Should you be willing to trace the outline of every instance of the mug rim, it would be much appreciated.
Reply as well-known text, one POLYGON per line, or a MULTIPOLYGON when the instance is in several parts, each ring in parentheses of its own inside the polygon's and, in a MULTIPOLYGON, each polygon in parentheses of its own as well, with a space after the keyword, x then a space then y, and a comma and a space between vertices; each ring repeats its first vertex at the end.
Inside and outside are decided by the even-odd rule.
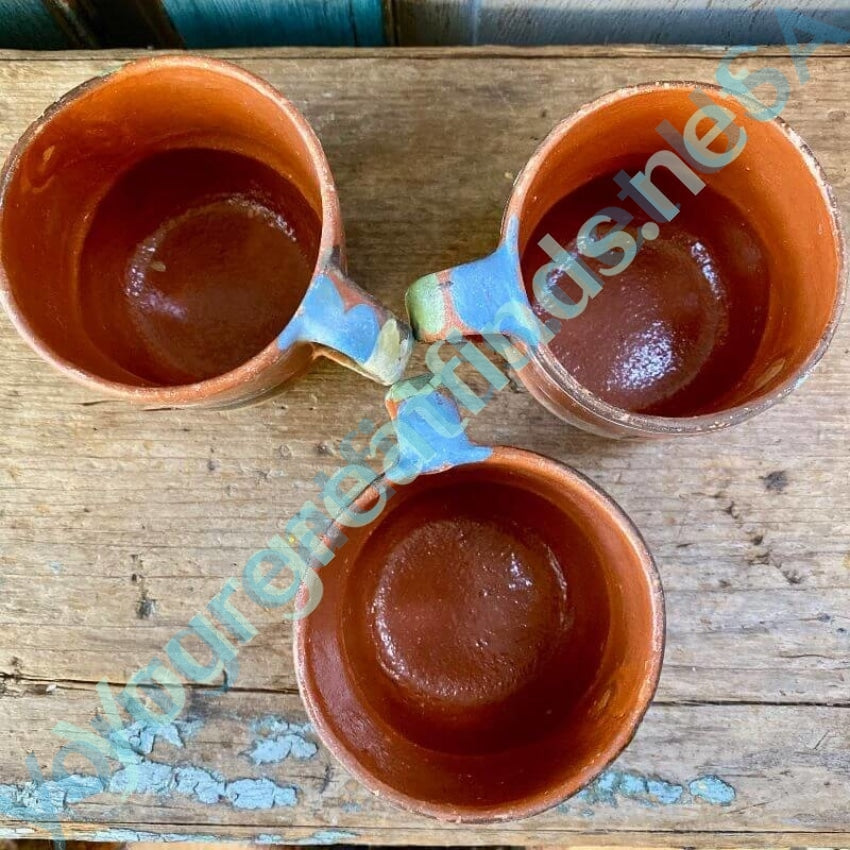
MULTIPOLYGON (((336 760, 367 789, 405 811, 435 818, 440 821, 471 824, 523 819, 543 812, 569 799, 601 775, 620 755, 634 738, 657 692, 666 645, 666 619, 665 596, 658 566, 642 534, 626 511, 597 483, 571 466, 543 454, 511 446, 492 446, 490 455, 484 459, 456 464, 423 475, 437 475, 454 470, 497 464, 509 470, 523 468, 537 478, 545 477, 569 484, 602 508, 607 522, 615 524, 624 534, 635 553, 648 586, 652 623, 652 646, 638 698, 597 762, 578 771, 574 776, 547 789, 516 801, 483 809, 439 803, 424 802, 384 782, 366 769, 325 720, 325 713, 318 707, 312 678, 307 675, 305 644, 310 614, 293 622, 293 658, 299 691, 310 721, 317 731, 321 740, 336 760)), ((391 479, 383 472, 354 499, 353 505, 366 503, 373 497, 375 486, 391 479)), ((330 541, 344 530, 335 520, 325 535, 330 541)), ((395 489, 411 486, 420 476, 403 485, 392 484, 395 489)), ((296 597, 296 609, 305 592, 303 586, 296 597)), ((379 516, 370 525, 382 522, 379 516)))
MULTIPOLYGON (((637 413, 610 404, 581 384, 541 341, 528 347, 529 365, 539 370, 543 377, 557 386, 590 415, 618 429, 625 429, 635 436, 663 436, 697 434, 724 429, 743 422, 776 405, 804 382, 827 351, 838 327, 847 297, 849 255, 840 208, 824 170, 808 144, 780 115, 765 123, 773 123, 806 166, 819 191, 830 220, 832 238, 838 257, 836 294, 828 322, 815 347, 798 369, 764 397, 751 404, 739 404, 721 411, 690 416, 665 416, 637 413)), ((707 89, 726 98, 733 97, 718 84, 686 80, 672 80, 641 83, 612 90, 586 102, 556 125, 530 156, 515 180, 501 223, 500 243, 509 245, 515 274, 525 303, 531 308, 520 266, 519 230, 511 226, 512 220, 520 221, 529 190, 543 162, 579 121, 620 101, 644 94, 672 90, 707 89)), ((546 406, 551 404, 548 394, 529 382, 526 388, 546 406)))
MULTIPOLYGON (((122 83, 137 76, 177 68, 192 67, 204 72, 223 75, 250 87, 273 102, 286 116, 306 147, 318 182, 321 200, 321 230, 316 261, 296 313, 321 271, 332 263, 335 253, 343 254, 344 239, 338 195, 328 161, 317 135, 307 120, 289 99, 264 79, 234 63, 222 59, 178 53, 172 53, 132 60, 109 72, 88 79, 69 90, 47 107, 42 114, 29 125, 12 147, 0 171, 0 227, 5 213, 6 196, 24 153, 52 119, 78 100, 101 87, 122 83)), ((16 302, 4 265, 0 260, 0 302, 21 337, 49 364, 86 387, 137 403, 173 405, 196 404, 208 398, 226 396, 254 379, 290 351, 278 348, 277 340, 292 318, 276 333, 272 341, 249 359, 233 369, 203 380, 184 384, 143 386, 103 378, 79 366, 55 352, 32 327, 16 302)), ((266 396, 274 388, 256 393, 258 399, 266 396)), ((247 398, 234 402, 241 405, 254 399, 247 398)), ((229 406, 226 400, 216 406, 229 406)), ((341 255, 339 264, 345 266, 341 255)))

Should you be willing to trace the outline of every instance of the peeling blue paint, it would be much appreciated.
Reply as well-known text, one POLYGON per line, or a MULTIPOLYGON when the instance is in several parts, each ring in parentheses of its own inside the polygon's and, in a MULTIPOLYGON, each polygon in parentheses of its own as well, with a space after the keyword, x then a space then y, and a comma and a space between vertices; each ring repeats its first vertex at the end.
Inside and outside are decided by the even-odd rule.
POLYGON ((684 788, 680 785, 654 778, 648 778, 636 773, 607 770, 597 780, 577 795, 575 798, 590 804, 602 803, 615 806, 619 796, 650 805, 657 804, 671 805, 680 802, 684 794, 684 788))
POLYGON ((689 790, 694 797, 716 805, 729 805, 736 799, 736 793, 733 787, 715 775, 707 775, 694 780, 689 783, 689 790))
POLYGON ((178 749, 183 749, 202 727, 204 722, 196 718, 188 718, 184 720, 177 720, 169 724, 158 725, 136 722, 119 730, 113 731, 107 736, 115 748, 129 755, 133 762, 139 763, 147 756, 151 754, 158 740, 162 740, 178 749))
POLYGON ((0 784, 0 814, 7 818, 37 823, 56 819, 48 817, 46 807, 43 803, 43 798, 47 797, 54 812, 61 811, 86 796, 102 793, 104 789, 103 783, 95 776, 71 775, 59 780, 48 779, 38 787, 33 781, 16 784, 0 784))
POLYGON ((360 813, 362 810, 362 806, 358 803, 353 801, 342 804, 341 810, 346 813, 360 813))
MULTIPOLYGON (((214 805, 225 802, 238 809, 270 809, 285 806, 294 806, 297 802, 297 789, 289 785, 279 785, 270 779, 241 778, 229 781, 219 773, 189 764, 172 765, 153 761, 146 757, 151 755, 157 742, 161 740, 182 750, 204 725, 197 719, 188 719, 163 726, 134 724, 109 736, 115 744, 129 749, 133 755, 134 767, 118 770, 111 778, 108 790, 113 793, 129 792, 165 797, 175 793, 206 805, 214 805)), ((281 730, 281 725, 290 726, 279 718, 270 717, 254 722, 252 729, 281 730)))
POLYGON ((280 786, 271 780, 264 778, 262 779, 242 779, 228 783, 225 792, 225 797, 235 808, 248 810, 269 809, 284 806, 295 806, 297 802, 297 792, 293 786, 280 786))
POLYGON ((256 721, 250 725, 254 739, 252 748, 247 755, 255 765, 279 763, 290 757, 299 760, 309 760, 318 754, 318 746, 311 738, 313 731, 309 723, 301 724, 292 723, 278 717, 270 716, 256 721))
POLYGON ((325 829, 319 830, 308 836, 297 839, 278 834, 260 834, 254 840, 253 844, 264 845, 272 845, 276 844, 287 845, 328 845, 345 844, 359 837, 357 833, 349 830, 325 829))
POLYGON ((122 828, 108 828, 94 832, 92 836, 94 841, 120 843, 131 842, 205 843, 224 841, 223 836, 203 833, 160 833, 122 828))
POLYGON ((169 765, 143 760, 135 765, 130 769, 121 769, 114 773, 109 782, 109 791, 113 793, 124 794, 136 793, 160 796, 168 796, 173 786, 175 769, 169 765))
POLYGON ((358 837, 357 833, 347 830, 336 830, 328 829, 326 830, 318 830, 310 836, 291 842, 300 845, 330 845, 346 843, 358 837))
POLYGON ((23 837, 35 835, 36 829, 25 827, 16 827, 12 828, 4 827, 0 827, 0 839, 19 839, 23 837))
POLYGON ((705 802, 714 805, 729 805, 737 797, 734 788, 722 779, 712 775, 702 776, 688 782, 687 786, 654 777, 650 777, 634 772, 609 769, 603 772, 597 779, 557 808, 562 811, 569 811, 570 806, 581 803, 584 807, 580 812, 581 817, 590 817, 595 813, 591 807, 598 805, 617 806, 620 800, 633 801, 648 807, 691 804, 705 802))
MULTIPOLYGON (((50 800, 53 813, 68 813, 75 803, 101 793, 154 795, 162 798, 177 794, 206 805, 228 804, 237 809, 254 810, 296 806, 298 789, 291 785, 280 785, 267 778, 238 778, 230 780, 213 771, 189 764, 172 765, 149 759, 159 741, 183 750, 204 724, 196 718, 163 725, 136 723, 109 733, 108 738, 115 748, 120 751, 126 765, 115 772, 106 785, 96 776, 74 774, 59 780, 48 779, 38 787, 33 781, 16 784, 0 784, 0 816, 36 823, 46 823, 44 799, 50 800)), ((299 725, 272 716, 256 721, 250 726, 257 735, 265 733, 272 737, 256 741, 256 745, 267 744, 269 749, 260 748, 256 764, 274 760, 268 757, 276 753, 297 758, 311 758, 318 752, 317 746, 305 737, 312 731, 307 724, 299 725)))
POLYGON ((684 794, 683 786, 662 780, 652 779, 647 779, 647 788, 649 795, 661 804, 668 805, 672 805, 680 802, 684 794))
POLYGON ((138 771, 135 777, 130 769, 118 771, 112 778, 108 790, 113 793, 130 792, 165 797, 175 793, 185 796, 205 805, 215 805, 225 801, 237 809, 254 810, 294 806, 297 802, 297 789, 290 785, 280 785, 267 778, 242 778, 229 781, 216 772, 190 765, 173 766, 149 761, 144 761, 137 766, 138 771), (134 784, 128 789, 128 783, 134 784))
POLYGON ((217 803, 221 797, 225 796, 225 782, 217 774, 202 768, 191 766, 185 766, 177 769, 175 773, 176 783, 176 792, 182 795, 193 797, 202 803, 210 805, 217 803))

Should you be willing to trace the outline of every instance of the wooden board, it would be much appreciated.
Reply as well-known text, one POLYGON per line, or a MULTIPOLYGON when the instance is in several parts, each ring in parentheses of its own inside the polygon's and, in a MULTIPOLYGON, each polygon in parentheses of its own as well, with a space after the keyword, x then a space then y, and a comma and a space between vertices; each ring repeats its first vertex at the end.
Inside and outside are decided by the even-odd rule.
MULTIPOLYGON (((689 846, 838 845, 850 838, 850 329, 845 321, 825 362, 794 396, 764 416, 728 432, 676 443, 622 443, 595 438, 559 423, 516 386, 504 391, 470 425, 473 438, 529 448, 572 463, 609 490, 642 529, 659 563, 667 595, 669 636, 661 687, 637 738, 615 766, 581 798, 530 820, 496 826, 449 827, 390 808, 364 791, 313 740, 297 696, 287 624, 252 610, 260 634, 243 649, 228 690, 194 687, 178 724, 154 737, 139 729, 135 746, 145 781, 128 800, 113 792, 94 796, 66 810, 66 837, 336 843, 615 844, 689 846)), ((100 705, 93 684, 103 678, 119 687, 165 645, 319 488, 313 478, 342 466, 341 443, 364 419, 383 423, 382 390, 334 365, 323 365, 264 407, 228 412, 143 411, 95 398, 58 376, 22 343, 3 317, 0 339, 0 836, 48 834, 44 827, 10 817, 29 800, 27 753, 48 777, 61 742, 50 730, 61 720, 87 727, 100 705)), ((399 311, 413 278, 492 250, 513 177, 555 122, 606 89, 669 77, 711 81, 723 50, 616 48, 502 50, 256 51, 222 53, 273 82, 305 112, 322 139, 339 185, 353 276, 399 311)), ((748 62, 779 67, 795 81, 785 115, 819 155, 846 213, 850 210, 850 50, 824 48, 809 62, 811 80, 800 86, 785 52, 773 47, 748 62)), ((4 153, 32 119, 65 90, 133 54, 5 54, 0 61, 0 150, 4 153)))

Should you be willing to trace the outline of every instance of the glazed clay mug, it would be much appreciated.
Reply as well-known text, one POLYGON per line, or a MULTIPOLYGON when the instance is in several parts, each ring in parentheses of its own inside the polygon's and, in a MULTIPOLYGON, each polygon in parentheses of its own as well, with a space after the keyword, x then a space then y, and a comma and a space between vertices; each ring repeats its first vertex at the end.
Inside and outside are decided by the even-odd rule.
POLYGON ((518 176, 504 215, 501 242, 494 255, 418 280, 408 292, 408 308, 417 337, 429 341, 459 335, 477 337, 501 330, 522 352, 517 376, 539 401, 564 420, 606 436, 658 436, 699 433, 736 424, 771 406, 798 385, 824 353, 837 324, 844 293, 844 243, 836 206, 820 167, 803 141, 781 120, 756 120, 742 103, 717 87, 693 83, 662 83, 618 90, 590 103, 555 128, 518 176))
POLYGON ((310 719, 327 747, 368 789, 409 810, 453 821, 482 821, 524 817, 554 805, 590 782, 629 743, 655 691, 663 655, 664 609, 659 578, 651 556, 635 527, 616 504, 585 477, 553 460, 516 448, 475 446, 465 438, 457 409, 436 393, 405 398, 409 380, 391 389, 388 403, 398 436, 398 461, 361 493, 325 537, 336 555, 319 573, 324 590, 317 605, 305 588, 298 598, 299 606, 312 612, 295 623, 295 669, 310 719))
POLYGON ((377 381, 390 384, 401 376, 412 344, 409 329, 346 277, 341 213, 331 173, 317 137, 295 107, 265 82, 231 64, 200 57, 172 56, 133 62, 107 76, 90 80, 65 96, 30 127, 13 150, 0 177, 0 298, 21 334, 47 360, 98 391, 147 404, 225 406, 260 400, 323 354, 377 381))

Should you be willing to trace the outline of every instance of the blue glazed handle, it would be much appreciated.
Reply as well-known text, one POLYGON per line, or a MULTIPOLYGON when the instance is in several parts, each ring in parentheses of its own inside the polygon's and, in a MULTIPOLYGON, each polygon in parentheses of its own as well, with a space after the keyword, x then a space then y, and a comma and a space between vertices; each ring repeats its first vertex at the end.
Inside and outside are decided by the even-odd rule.
MULTIPOLYGON (((411 480, 420 474, 438 472, 461 465, 480 462, 490 457, 492 448, 472 443, 465 433, 468 420, 462 418, 459 408, 453 397, 442 388, 432 385, 432 375, 422 375, 395 384, 386 395, 386 406, 397 435, 399 455, 396 464, 397 471, 404 480, 411 480)), ((399 475, 393 474, 394 480, 399 481, 399 475)))
POLYGON ((318 346, 322 354, 379 383, 390 385, 399 380, 404 372, 412 350, 413 338, 409 325, 399 320, 385 307, 349 279, 338 267, 328 267, 314 278, 295 315, 279 337, 278 344, 283 351, 299 343, 308 343, 318 346))
POLYGON ((516 340, 530 348, 535 348, 546 334, 546 330, 533 313, 523 285, 519 267, 516 222, 511 222, 505 237, 495 252, 481 259, 422 277, 412 284, 406 295, 406 304, 414 334, 418 340, 430 342, 461 337, 484 337, 500 335, 516 340))

